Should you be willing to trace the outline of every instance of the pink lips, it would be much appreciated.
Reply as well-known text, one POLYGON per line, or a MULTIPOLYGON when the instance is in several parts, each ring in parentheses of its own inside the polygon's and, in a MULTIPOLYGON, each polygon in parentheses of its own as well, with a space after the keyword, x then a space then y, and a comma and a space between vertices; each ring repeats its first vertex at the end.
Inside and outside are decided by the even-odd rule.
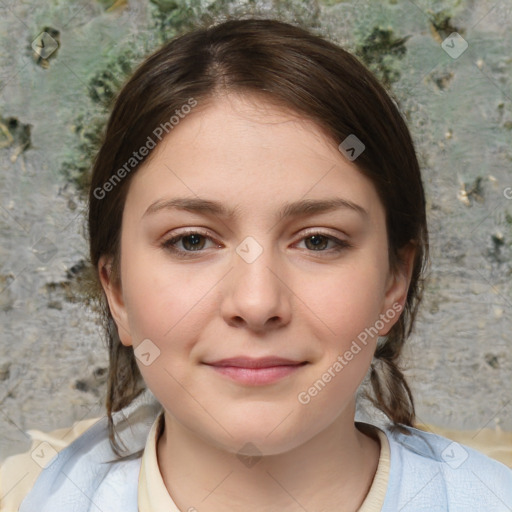
POLYGON ((308 363, 306 361, 300 362, 292 360, 275 357, 269 357, 256 359, 244 357, 235 357, 221 360, 210 363, 205 363, 213 368, 217 372, 242 384, 255 385, 263 385, 272 383, 299 370, 303 366, 308 363))

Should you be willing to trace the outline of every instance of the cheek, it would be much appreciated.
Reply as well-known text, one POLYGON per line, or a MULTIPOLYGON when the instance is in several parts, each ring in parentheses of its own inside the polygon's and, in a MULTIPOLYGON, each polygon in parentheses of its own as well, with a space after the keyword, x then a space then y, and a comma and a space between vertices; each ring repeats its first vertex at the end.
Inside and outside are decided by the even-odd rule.
POLYGON ((302 389, 315 404, 315 411, 342 402, 354 394, 365 376, 372 361, 378 335, 375 326, 381 310, 383 294, 381 270, 374 264, 363 264, 365 259, 359 258, 358 265, 348 265, 328 275, 305 278, 301 284, 307 295, 305 313, 315 325, 312 334, 318 342, 318 364, 313 367, 307 383, 308 389, 302 389))
POLYGON ((193 336, 194 330, 200 323, 194 319, 201 311, 201 303, 214 283, 212 278, 201 272, 201 278, 197 278, 198 274, 186 269, 181 269, 176 265, 171 265, 153 251, 144 251, 134 248, 124 260, 123 277, 127 313, 130 320, 130 326, 135 345, 144 338, 153 338, 167 344, 179 330, 182 338, 193 336))
POLYGON ((308 292, 307 308, 303 311, 311 321, 309 327, 315 326, 310 331, 318 343, 318 357, 297 397, 300 404, 308 404, 309 410, 328 422, 334 420, 340 409, 353 397, 364 378, 372 361, 378 336, 375 330, 375 324, 379 317, 381 292, 379 288, 378 270, 369 268, 366 273, 356 272, 354 268, 325 279, 310 280, 304 285, 308 292))
MULTIPOLYGON (((155 262, 159 259, 133 251, 125 261, 126 284, 125 293, 126 306, 137 364, 146 384, 160 403, 166 405, 186 402, 186 390, 193 387, 187 373, 191 350, 199 336, 206 313, 204 306, 208 291, 212 286, 207 276, 194 279, 190 272, 180 272, 168 265, 155 262), (143 348, 136 350, 143 341, 149 349, 151 361, 140 357, 143 348)), ((187 415, 187 407, 183 406, 183 415, 187 415)), ((192 404, 188 402, 188 407, 192 408, 192 404)))
POLYGON ((383 299, 383 292, 381 270, 374 264, 366 265, 347 265, 323 275, 319 273, 315 276, 308 276, 301 280, 297 288, 301 290, 301 297, 311 312, 321 320, 330 335, 345 341, 349 338, 356 336, 366 327, 373 325, 378 318, 383 299))

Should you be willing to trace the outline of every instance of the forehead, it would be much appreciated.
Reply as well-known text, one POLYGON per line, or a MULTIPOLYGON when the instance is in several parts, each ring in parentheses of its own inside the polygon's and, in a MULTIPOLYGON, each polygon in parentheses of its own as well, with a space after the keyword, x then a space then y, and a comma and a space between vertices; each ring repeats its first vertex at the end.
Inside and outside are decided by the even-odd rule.
POLYGON ((289 110, 268 102, 257 96, 225 95, 196 108, 179 122, 153 151, 149 159, 138 169, 133 177, 125 206, 136 206, 140 214, 154 201, 172 195, 231 199, 230 206, 251 208, 254 215, 263 208, 280 199, 287 202, 307 198, 311 199, 338 196, 359 204, 370 212, 378 209, 380 201, 372 183, 353 163, 344 158, 333 139, 317 124, 289 110))

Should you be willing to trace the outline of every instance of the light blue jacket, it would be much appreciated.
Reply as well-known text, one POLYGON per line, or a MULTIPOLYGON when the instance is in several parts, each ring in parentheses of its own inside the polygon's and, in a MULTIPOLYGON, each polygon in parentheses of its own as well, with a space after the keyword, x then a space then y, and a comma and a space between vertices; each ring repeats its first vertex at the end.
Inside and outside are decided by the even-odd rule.
MULTIPOLYGON (((512 512, 512 469, 468 447, 455 443, 444 437, 408 427, 410 436, 385 430, 390 444, 390 473, 387 492, 382 512, 512 512)), ((20 507, 20 512, 137 512, 137 488, 141 457, 109 465, 105 462, 116 459, 108 440, 107 421, 105 416, 59 453, 51 463, 41 473, 20 507)), ((144 448, 149 431, 162 406, 147 393, 137 404, 118 414, 117 419, 127 417, 117 427, 123 441, 133 454, 144 448)))

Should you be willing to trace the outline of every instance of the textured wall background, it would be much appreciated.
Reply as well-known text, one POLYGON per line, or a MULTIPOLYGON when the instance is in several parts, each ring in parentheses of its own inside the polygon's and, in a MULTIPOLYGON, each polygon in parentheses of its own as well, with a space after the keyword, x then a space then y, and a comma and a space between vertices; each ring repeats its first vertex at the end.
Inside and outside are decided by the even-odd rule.
POLYGON ((204 19, 245 12, 264 14, 301 24, 331 38, 359 56, 389 88, 408 120, 421 161, 428 200, 433 263, 423 305, 407 354, 408 371, 421 420, 452 428, 471 429, 500 426, 512 431, 512 292, 511 280, 512 268, 512 1, 465 1, 401 0, 377 2, 365 1, 294 1, 120 0, 116 1, 0 0, 0 431, 0 460, 31 446, 24 429, 50 430, 70 425, 75 420, 102 415, 107 356, 97 315, 88 307, 82 285, 88 248, 84 240, 83 193, 89 163, 109 99, 133 66, 160 43, 204 19))

